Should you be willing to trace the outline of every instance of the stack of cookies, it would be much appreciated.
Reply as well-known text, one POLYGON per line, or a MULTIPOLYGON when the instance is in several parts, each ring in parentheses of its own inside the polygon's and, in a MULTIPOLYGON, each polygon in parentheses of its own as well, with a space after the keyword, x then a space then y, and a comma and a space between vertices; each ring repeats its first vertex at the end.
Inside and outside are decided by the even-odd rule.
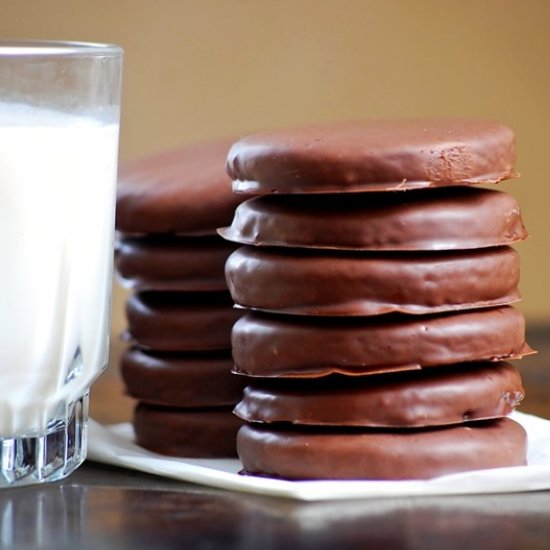
POLYGON ((527 237, 517 202, 509 194, 473 184, 494 183, 514 176, 514 136, 504 125, 472 120, 407 120, 346 123, 253 135, 234 144, 227 158, 235 192, 260 195, 239 205, 231 226, 220 231, 227 240, 244 245, 229 256, 225 272, 233 300, 246 312, 234 326, 232 338, 234 371, 247 381, 243 399, 236 407, 236 414, 248 423, 239 430, 237 446, 244 473, 293 479, 422 479, 459 471, 525 464, 527 436, 521 426, 507 417, 525 395, 517 368, 505 361, 528 354, 523 315, 511 305, 518 300, 519 257, 510 245, 527 237))
POLYGON ((224 276, 224 263, 235 247, 216 235, 216 227, 230 222, 240 198, 234 195, 223 165, 231 142, 224 140, 179 149, 126 164, 120 171, 117 198, 117 227, 119 234, 115 257, 116 267, 122 282, 133 290, 127 302, 128 335, 131 345, 122 358, 121 370, 128 393, 138 400, 134 418, 136 440, 139 445, 162 454, 181 456, 227 457, 236 455, 235 438, 241 422, 231 413, 235 403, 241 398, 243 381, 230 374, 232 363, 230 345, 231 327, 240 314, 233 307, 224 276))

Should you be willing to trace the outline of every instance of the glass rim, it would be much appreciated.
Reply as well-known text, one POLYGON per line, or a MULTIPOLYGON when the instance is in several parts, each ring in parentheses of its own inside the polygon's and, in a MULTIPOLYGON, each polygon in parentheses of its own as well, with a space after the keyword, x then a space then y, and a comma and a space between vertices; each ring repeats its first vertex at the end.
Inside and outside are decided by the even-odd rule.
POLYGON ((52 57, 52 58, 72 56, 80 57, 95 56, 107 56, 114 57, 123 55, 123 50, 120 46, 113 44, 103 43, 72 41, 42 40, 18 40, 0 39, 0 59, 7 58, 52 57))

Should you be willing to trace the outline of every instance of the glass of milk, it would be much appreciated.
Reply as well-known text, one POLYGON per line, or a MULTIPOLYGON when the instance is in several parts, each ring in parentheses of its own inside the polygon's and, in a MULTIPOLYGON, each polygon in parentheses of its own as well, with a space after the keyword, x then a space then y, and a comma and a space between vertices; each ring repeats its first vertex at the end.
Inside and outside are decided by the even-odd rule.
POLYGON ((86 445, 89 387, 108 362, 115 195, 119 125, 122 50, 116 46, 84 43, 0 41, 0 488, 62 479, 81 464, 86 457, 86 445))

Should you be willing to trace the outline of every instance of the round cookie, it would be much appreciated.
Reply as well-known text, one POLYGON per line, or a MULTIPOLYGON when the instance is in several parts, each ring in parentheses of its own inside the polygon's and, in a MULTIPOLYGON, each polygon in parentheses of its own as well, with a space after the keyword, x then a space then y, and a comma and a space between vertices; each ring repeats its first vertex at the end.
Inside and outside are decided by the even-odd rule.
POLYGON ((129 333, 139 346, 159 351, 201 351, 231 349, 230 338, 232 326, 242 313, 232 307, 233 302, 227 292, 213 293, 184 293, 154 292, 152 293, 137 293, 129 297, 126 306, 129 333))
POLYGON ((484 120, 452 119, 407 119, 403 120, 366 120, 315 125, 306 127, 255 134, 236 142, 229 151, 227 162, 228 173, 234 181, 233 188, 236 192, 257 194, 280 193, 318 193, 399 190, 427 187, 498 182, 514 176, 515 148, 513 131, 502 125, 484 120))
POLYGON ((286 379, 254 380, 245 388, 242 400, 236 405, 235 412, 240 418, 249 422, 276 423, 289 423, 299 425, 381 427, 392 428, 421 427, 461 423, 465 421, 503 417, 510 414, 524 397, 524 391, 518 370, 509 363, 477 363, 428 370, 359 377, 330 376, 325 378, 306 380, 286 379))
POLYGON ((300 480, 313 479, 371 479, 375 480, 426 479, 448 474, 481 469, 526 465, 527 435, 521 425, 510 419, 504 418, 495 420, 467 423, 449 427, 385 431, 381 430, 335 430, 306 428, 278 430, 260 425, 245 425, 239 430, 237 438, 237 450, 244 469, 243 473, 300 480))
POLYGON ((374 253, 323 251, 308 249, 277 249, 242 246, 230 256, 226 264, 226 276, 229 289, 234 300, 238 305, 259 310, 305 315, 352 316, 368 316, 396 312, 422 314, 513 303, 520 298, 518 290, 520 271, 519 255, 512 247, 503 247, 465 251, 421 253, 374 253))
POLYGON ((188 410, 158 407, 139 403, 136 408, 134 414, 134 428, 136 441, 138 445, 156 453, 178 457, 201 458, 234 458, 236 454, 236 436, 242 421, 232 414, 231 408, 188 410))
POLYGON ((231 373, 233 362, 230 352, 182 354, 152 352, 148 352, 134 347, 126 350, 121 359, 120 369, 128 394, 141 402, 157 405, 182 408, 193 408, 231 406, 241 399, 245 380, 231 373))
POLYGON ((232 351, 235 364, 233 372, 258 377, 293 377, 304 378, 325 376, 336 373, 356 375, 419 369, 425 367, 435 367, 465 362, 516 358, 533 352, 525 342, 525 321, 521 312, 510 306, 427 316, 391 316, 372 318, 337 318, 272 315, 249 312, 234 324, 232 335, 232 351))
POLYGON ((235 250, 235 246, 216 236, 200 237, 184 237, 172 235, 160 235, 156 236, 122 238, 117 242, 115 262, 122 284, 137 291, 218 291, 227 290, 224 268, 228 256, 235 250))
POLYGON ((214 234, 217 228, 230 223, 236 206, 244 199, 232 193, 230 180, 225 171, 225 159, 233 139, 222 139, 191 145, 125 163, 120 167, 118 180, 116 210, 116 226, 118 230, 127 233, 179 233, 188 235, 205 234, 214 234))
POLYGON ((268 195, 247 200, 238 206, 231 226, 218 231, 224 238, 238 243, 259 246, 301 247, 321 249, 388 251, 410 251, 459 250, 507 245, 523 240, 528 236, 522 221, 518 202, 510 195, 500 191, 470 187, 454 187, 396 193, 341 194, 323 195, 268 195))

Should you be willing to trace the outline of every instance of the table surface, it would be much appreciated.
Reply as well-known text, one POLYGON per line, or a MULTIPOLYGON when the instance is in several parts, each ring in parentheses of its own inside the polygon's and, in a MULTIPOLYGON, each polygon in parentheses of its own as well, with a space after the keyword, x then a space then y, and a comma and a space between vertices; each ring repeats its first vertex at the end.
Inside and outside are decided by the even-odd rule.
MULTIPOLYGON (((548 549, 550 545, 550 491, 503 495, 389 498, 385 499, 308 503, 219 490, 87 462, 67 479, 61 482, 26 488, 3 490, 0 494, 0 548, 151 548, 231 548, 248 549, 355 548, 460 549, 469 548, 498 549, 548 549)), ((528 329, 528 341, 539 353, 520 362, 527 397, 519 410, 550 418, 550 326, 539 325, 528 329)), ((117 365, 123 343, 116 341, 112 344, 111 365, 92 388, 91 412, 96 420, 107 424, 131 419, 133 402, 125 396, 117 365)))

